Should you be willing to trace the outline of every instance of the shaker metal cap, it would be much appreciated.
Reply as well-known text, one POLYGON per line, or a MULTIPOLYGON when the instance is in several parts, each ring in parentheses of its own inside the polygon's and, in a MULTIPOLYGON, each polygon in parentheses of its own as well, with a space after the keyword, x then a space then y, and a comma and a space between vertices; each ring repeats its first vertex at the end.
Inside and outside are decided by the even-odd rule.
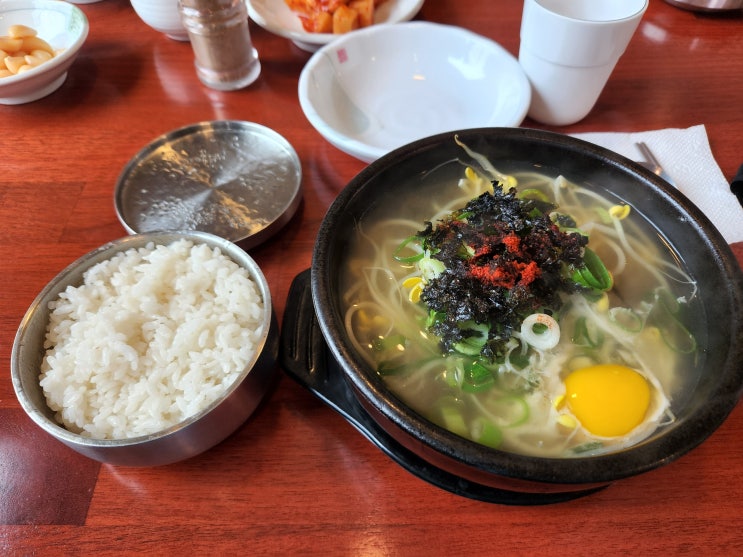
POLYGON ((301 164, 294 148, 280 135, 267 127, 249 122, 223 120, 192 124, 160 136, 144 148, 126 165, 117 182, 115 192, 115 207, 119 219, 129 233, 183 230, 196 230, 214 234, 241 245, 245 249, 256 246, 277 232, 292 218, 301 200, 301 164))

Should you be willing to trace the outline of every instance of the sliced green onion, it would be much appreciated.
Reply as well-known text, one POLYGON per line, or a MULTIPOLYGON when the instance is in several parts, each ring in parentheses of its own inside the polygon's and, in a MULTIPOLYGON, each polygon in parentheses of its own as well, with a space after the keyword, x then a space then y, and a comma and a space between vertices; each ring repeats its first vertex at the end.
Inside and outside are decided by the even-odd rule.
POLYGON ((604 339, 604 335, 602 331, 596 327, 593 321, 589 321, 583 316, 576 320, 572 340, 574 344, 581 346, 589 346, 593 348, 597 348, 603 345, 604 339))
POLYGON ((498 409, 501 426, 509 428, 516 427, 526 422, 530 415, 530 410, 528 404, 524 398, 516 395, 507 395, 500 397, 494 401, 494 406, 498 409))
POLYGON ((495 378, 491 370, 481 363, 477 361, 465 362, 463 369, 464 375, 462 385, 462 390, 466 392, 481 392, 492 387, 495 382, 495 378))
POLYGON ((580 229, 574 219, 569 215, 562 214, 557 212, 551 212, 550 217, 551 221, 557 226, 561 232, 568 234, 578 234, 582 236, 588 237, 587 233, 580 229))
POLYGON ((666 304, 660 303, 655 306, 651 312, 650 317, 653 324, 659 329, 662 338, 667 346, 678 353, 685 354, 690 354, 696 350, 697 344, 694 336, 676 317, 669 312, 666 304))
POLYGON ((457 405, 451 403, 447 403, 442 406, 440 411, 443 422, 443 426, 449 431, 463 437, 469 438, 469 431, 466 425, 464 418, 457 405))
POLYGON ((452 346, 458 352, 462 354, 473 356, 480 354, 488 339, 489 328, 487 324, 479 324, 469 321, 462 325, 461 330, 474 333, 467 336, 461 341, 452 346))
POLYGON ((585 248, 583 260, 584 265, 574 270, 572 278, 577 283, 592 289, 602 291, 606 291, 611 289, 613 285, 613 280, 611 275, 595 252, 589 248, 585 248))
POLYGON ((380 362, 377 367, 377 373, 382 376, 387 376, 400 375, 405 373, 412 368, 411 364, 400 364, 395 361, 397 360, 386 360, 380 362))
POLYGON ((581 229, 573 227, 569 227, 563 228, 561 226, 560 231, 565 233, 568 234, 578 234, 582 236, 588 236, 588 234, 581 230, 581 229))
POLYGON ((456 388, 460 388, 463 380, 463 374, 464 376, 463 368, 459 364, 452 367, 447 367, 444 371, 443 377, 446 383, 449 387, 456 388))
POLYGON ((458 256, 464 260, 468 260, 472 258, 475 254, 475 250, 470 246, 465 243, 463 243, 458 251, 458 256))
POLYGON ((666 344, 675 351, 684 354, 689 354, 695 351, 697 347, 695 337, 676 319, 672 318, 668 325, 660 328, 661 334, 666 344))
POLYGON ((611 224, 612 220, 612 218, 608 210, 600 207, 596 209, 596 213, 598 214, 599 218, 603 224, 607 224, 605 225, 611 224))
POLYGON ((508 362, 516 368, 520 370, 526 368, 529 364, 529 355, 515 352, 512 352, 508 357, 508 362))
POLYGON ((621 307, 615 307, 608 310, 608 315, 611 321, 624 330, 628 332, 636 333, 641 331, 643 327, 643 320, 636 312, 629 308, 621 307))
POLYGON ((655 297, 664 307, 670 314, 675 315, 679 312, 680 306, 678 299, 666 288, 658 288, 655 292, 655 297))
POLYGON ((587 452, 596 450, 602 448, 603 443, 599 441, 591 441, 577 446, 572 449, 572 452, 579 454, 587 452))
POLYGON ((430 310, 426 318, 425 325, 425 329, 430 329, 433 325, 441 321, 445 318, 445 312, 438 312, 434 310, 430 310))
POLYGON ((422 277, 427 280, 431 280, 445 271, 445 264, 441 261, 428 256, 423 256, 418 262, 418 268, 420 269, 422 277))
POLYGON ((528 188, 518 192, 517 197, 519 199, 528 199, 540 201, 547 203, 550 203, 550 200, 546 194, 540 190, 535 188, 528 188))
POLYGON ((470 431, 471 439, 483 445, 493 448, 498 448, 502 441, 502 432, 497 426, 490 421, 480 417, 473 421, 473 423, 470 431))
POLYGON ((402 253, 408 246, 409 244, 414 242, 419 241, 419 237, 414 235, 407 238, 393 251, 393 258, 397 261, 401 263, 414 263, 420 261, 424 256, 424 252, 416 253, 412 255, 408 256, 403 256, 402 253))
POLYGON ((383 351, 391 349, 400 349, 400 347, 404 348, 407 342, 407 338, 401 334, 395 334, 384 337, 377 338, 372 341, 371 346, 374 351, 383 351))

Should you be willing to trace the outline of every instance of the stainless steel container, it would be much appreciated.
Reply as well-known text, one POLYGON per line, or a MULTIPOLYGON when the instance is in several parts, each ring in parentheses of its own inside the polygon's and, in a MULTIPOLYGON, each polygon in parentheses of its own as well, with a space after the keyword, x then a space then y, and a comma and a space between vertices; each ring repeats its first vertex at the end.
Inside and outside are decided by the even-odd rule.
POLYGON ((743 10, 743 0, 666 0, 666 2, 680 8, 695 11, 706 11, 710 12, 721 11, 726 11, 743 10))
POLYGON ((30 306, 19 327, 11 353, 11 376, 16 395, 22 407, 32 420, 47 433, 72 449, 92 459, 111 464, 131 466, 156 466, 180 461, 202 453, 222 441, 238 429, 254 411, 271 385, 277 370, 275 363, 278 355, 278 326, 273 312, 269 288, 265 278, 254 260, 235 244, 213 235, 201 232, 167 232, 131 236, 111 242, 83 256, 57 275, 42 291, 30 306), (148 435, 124 439, 95 439, 72 432, 58 423, 47 403, 39 381, 40 366, 45 353, 44 341, 50 313, 48 304, 70 285, 81 284, 84 272, 96 264, 130 248, 141 248, 152 242, 165 245, 182 238, 217 248, 241 267, 245 268, 256 285, 263 300, 262 335, 252 360, 222 395, 202 411, 167 429, 148 435))

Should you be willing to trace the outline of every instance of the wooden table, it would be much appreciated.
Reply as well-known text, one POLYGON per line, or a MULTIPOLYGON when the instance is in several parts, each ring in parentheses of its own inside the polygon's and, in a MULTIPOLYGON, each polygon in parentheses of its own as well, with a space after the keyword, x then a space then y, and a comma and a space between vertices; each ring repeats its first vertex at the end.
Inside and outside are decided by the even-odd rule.
MULTIPOLYGON (((0 274, 0 555, 108 554, 147 551, 156 554, 488 555, 541 554, 741 554, 743 550, 743 442, 743 410, 739 407, 704 445, 664 468, 622 481, 592 496, 557 505, 517 507, 478 502, 431 486, 392 461, 334 412, 285 375, 242 429, 213 449, 184 463, 149 469, 103 466, 63 447, 34 426, 18 406, 9 377, 9 355, 17 325, 34 297, 57 272, 82 254, 125 233, 114 212, 113 187, 122 168, 139 149, 160 134, 199 120, 240 119, 267 125, 289 139, 302 159, 304 201, 293 221, 271 241, 251 252, 268 277, 278 315, 283 313, 290 281, 309 265, 315 234, 329 203, 364 165, 327 144, 310 126, 297 103, 297 77, 310 56, 287 41, 250 24, 263 67, 259 81, 238 93, 206 90, 196 79, 190 45, 170 40, 142 24, 126 0, 109 0, 81 6, 91 22, 89 37, 63 88, 43 100, 21 106, 0 106, 0 236, 4 250, 0 274)), ((594 110, 583 122, 556 131, 638 131, 705 124, 715 158, 729 180, 743 161, 743 49, 741 17, 701 15, 677 9, 659 0, 652 0, 647 14, 594 110)), ((521 1, 465 2, 458 0, 427 0, 418 17, 430 21, 460 25, 496 40, 514 55, 518 53, 521 1)), ((527 119, 523 126, 543 127, 527 119)))

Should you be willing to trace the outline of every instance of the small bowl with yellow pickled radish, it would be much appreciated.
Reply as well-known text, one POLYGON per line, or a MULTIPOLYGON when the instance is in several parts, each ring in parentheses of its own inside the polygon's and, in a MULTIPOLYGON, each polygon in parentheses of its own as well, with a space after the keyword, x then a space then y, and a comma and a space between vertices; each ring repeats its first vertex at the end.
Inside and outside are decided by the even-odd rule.
POLYGON ((310 275, 291 291, 304 294, 288 301, 283 327, 283 368, 338 410, 389 455, 419 477, 463 496, 500 503, 543 504, 584 496, 622 479, 666 465, 700 445, 723 423, 743 393, 743 273, 731 249, 705 215, 676 190, 638 164, 606 149, 562 134, 521 128, 478 128, 438 134, 405 145, 373 162, 352 180, 331 205, 318 232, 310 275), (290 335, 313 340, 314 329, 304 330, 300 316, 315 314, 328 350, 303 350, 290 335), (318 352, 317 362, 302 360, 318 352), (307 312, 294 306, 310 302, 307 312))
POLYGON ((65 81, 70 67, 77 57, 87 37, 89 29, 88 21, 82 10, 73 4, 59 0, 9 0, 0 4, 0 104, 13 105, 33 102, 49 95, 61 87, 65 81))

